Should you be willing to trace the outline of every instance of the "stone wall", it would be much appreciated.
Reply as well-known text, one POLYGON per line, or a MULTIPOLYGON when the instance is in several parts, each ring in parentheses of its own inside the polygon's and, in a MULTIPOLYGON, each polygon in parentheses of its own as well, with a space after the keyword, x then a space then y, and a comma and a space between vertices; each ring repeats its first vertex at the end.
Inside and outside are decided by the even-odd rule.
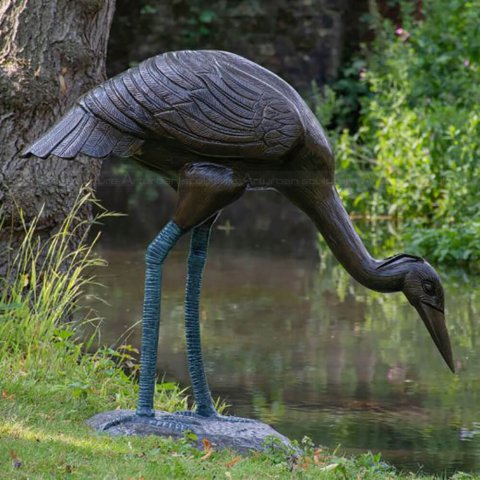
POLYGON ((314 79, 321 84, 335 77, 346 45, 354 43, 357 36, 360 15, 365 9, 366 0, 243 0, 239 1, 215 0, 142 0, 134 5, 127 0, 117 0, 117 11, 112 29, 110 48, 110 74, 116 73, 145 58, 165 51, 184 49, 220 49, 234 52, 251 59, 276 72, 300 90, 307 90, 314 79))

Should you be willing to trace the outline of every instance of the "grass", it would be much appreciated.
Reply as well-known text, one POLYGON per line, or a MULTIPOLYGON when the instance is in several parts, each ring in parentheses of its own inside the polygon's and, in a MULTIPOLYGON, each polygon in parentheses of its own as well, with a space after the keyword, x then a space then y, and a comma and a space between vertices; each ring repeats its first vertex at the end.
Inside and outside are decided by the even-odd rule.
MULTIPOLYGON (((399 473, 383 462, 379 455, 364 454, 350 459, 313 446, 307 438, 302 442, 303 456, 275 449, 273 445, 264 452, 242 457, 231 451, 214 451, 207 442, 203 451, 195 449, 188 435, 181 441, 159 438, 111 437, 95 433, 85 425, 85 420, 98 412, 119 408, 135 408, 138 389, 135 379, 138 352, 126 344, 115 350, 107 347, 93 353, 88 353, 89 344, 78 340, 83 326, 68 321, 75 308, 75 300, 82 292, 83 287, 95 279, 88 277, 88 268, 101 262, 93 253, 94 243, 87 243, 86 232, 87 223, 79 219, 80 213, 87 203, 94 201, 87 190, 80 195, 75 208, 54 237, 45 245, 35 239, 35 222, 24 224, 25 240, 19 250, 12 256, 10 281, 3 279, 0 297, 0 479, 161 479, 165 478, 240 479, 264 478, 337 479, 398 479, 429 478, 399 473), (78 232, 82 232, 79 242, 75 240, 78 232)), ((157 385, 156 407, 169 411, 187 408, 187 396, 173 383, 161 383, 157 385)), ((475 477, 458 474, 455 479, 475 477)), ((95 220, 100 220, 106 213, 101 213, 95 220)))

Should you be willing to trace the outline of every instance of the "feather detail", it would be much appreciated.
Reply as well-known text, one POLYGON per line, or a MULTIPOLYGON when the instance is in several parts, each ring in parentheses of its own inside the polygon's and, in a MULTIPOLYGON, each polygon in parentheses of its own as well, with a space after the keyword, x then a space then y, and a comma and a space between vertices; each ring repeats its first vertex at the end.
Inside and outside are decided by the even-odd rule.
POLYGON ((52 153, 52 152, 81 122, 84 114, 81 109, 74 107, 57 123, 53 126, 38 140, 24 149, 21 154, 22 156, 27 157, 33 155, 37 156, 41 158, 45 158, 52 153))
POLYGON ((295 91, 285 82, 271 72, 239 56, 222 52, 200 51, 169 52, 147 60, 91 90, 78 100, 76 106, 50 130, 36 142, 25 150, 24 154, 45 157, 52 154, 69 159, 80 153, 95 157, 104 157, 111 154, 128 155, 145 141, 173 141, 179 147, 198 154, 214 157, 268 159, 282 157, 290 151, 303 135, 304 129, 296 104, 299 98, 295 91))
POLYGON ((51 154, 66 159, 72 158, 81 153, 97 158, 102 158, 114 153, 118 155, 129 155, 142 144, 143 140, 127 134, 96 117, 89 111, 78 105, 71 110, 56 124, 37 141, 30 145, 21 154, 26 157, 33 155, 44 158, 51 154))

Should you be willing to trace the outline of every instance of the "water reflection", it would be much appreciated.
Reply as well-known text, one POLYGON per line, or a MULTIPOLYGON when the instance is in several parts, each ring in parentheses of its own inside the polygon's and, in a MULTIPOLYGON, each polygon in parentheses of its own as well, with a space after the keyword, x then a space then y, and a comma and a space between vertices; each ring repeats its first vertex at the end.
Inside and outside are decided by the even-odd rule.
MULTIPOLYGON (((249 194, 224 212, 213 236, 203 290, 201 317, 206 368, 214 396, 220 396, 233 405, 232 413, 260 418, 291 437, 311 436, 316 442, 332 447, 339 445, 344 451, 379 450, 395 465, 417 471, 420 466, 427 472, 479 469, 480 464, 477 406, 480 400, 479 361, 475 324, 480 308, 480 299, 468 277, 461 272, 441 272, 446 281, 448 320, 458 372, 456 377, 449 372, 417 315, 401 294, 384 295, 369 291, 357 284, 328 256, 319 257, 313 228, 307 218, 277 194, 263 192, 249 194)), ((108 208, 129 212, 128 217, 114 219, 106 226, 99 248, 110 267, 97 271, 98 278, 107 288, 99 294, 109 302, 108 306, 90 301, 105 319, 102 331, 104 343, 115 343, 127 329, 140 320, 143 289, 143 250, 172 212, 176 198, 164 187, 155 201, 144 200, 136 205, 127 202, 130 186, 102 187, 99 193, 108 208)), ((169 258, 165 269, 159 365, 168 377, 188 387, 183 322, 183 296, 187 242, 185 238, 169 258)), ((132 328, 127 342, 140 346, 140 327, 132 328)))

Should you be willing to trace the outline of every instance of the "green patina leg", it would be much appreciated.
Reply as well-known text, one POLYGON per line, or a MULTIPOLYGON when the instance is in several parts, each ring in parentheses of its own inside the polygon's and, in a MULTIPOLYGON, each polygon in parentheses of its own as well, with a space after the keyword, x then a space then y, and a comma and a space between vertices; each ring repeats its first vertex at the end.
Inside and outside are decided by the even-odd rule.
POLYGON ((121 432, 128 434, 136 433, 141 434, 153 433, 163 435, 168 433, 177 434, 188 430, 199 433, 204 432, 205 428, 216 428, 222 435, 237 431, 234 427, 218 426, 238 422, 263 425, 253 420, 230 416, 219 415, 216 411, 207 382, 202 358, 200 334, 199 307, 203 270, 205 265, 210 234, 211 223, 193 229, 188 264, 185 305, 185 316, 188 364, 197 408, 197 412, 185 411, 168 414, 161 412, 157 417, 153 409, 156 377, 156 366, 159 332, 162 269, 165 259, 178 240, 187 231, 180 228, 175 222, 171 221, 164 228, 147 249, 146 260, 145 288, 143 318, 139 400, 136 413, 129 411, 115 411, 94 417, 92 425, 99 431, 108 431, 120 428, 121 432))
POLYGON ((171 220, 148 247, 145 258, 146 264, 142 333, 140 380, 139 400, 137 410, 137 416, 150 417, 154 416, 153 404, 156 378, 156 367, 159 331, 161 291, 162 265, 170 251, 184 232, 184 231, 171 220))
POLYGON ((188 366, 191 379, 194 397, 197 407, 196 412, 176 412, 176 415, 209 417, 218 421, 235 422, 254 422, 256 421, 237 417, 219 415, 215 408, 207 381, 202 357, 200 331, 200 310, 199 306, 203 272, 206 260, 211 228, 211 223, 198 227, 193 230, 188 261, 185 304, 185 317, 187 352, 188 366))
POLYGON ((203 416, 210 416, 216 414, 216 412, 207 381, 202 358, 200 333, 199 310, 199 305, 203 271, 205 265, 210 234, 210 225, 195 228, 192 234, 188 264, 185 301, 185 317, 187 352, 188 364, 195 401, 197 405, 197 413, 203 416))

